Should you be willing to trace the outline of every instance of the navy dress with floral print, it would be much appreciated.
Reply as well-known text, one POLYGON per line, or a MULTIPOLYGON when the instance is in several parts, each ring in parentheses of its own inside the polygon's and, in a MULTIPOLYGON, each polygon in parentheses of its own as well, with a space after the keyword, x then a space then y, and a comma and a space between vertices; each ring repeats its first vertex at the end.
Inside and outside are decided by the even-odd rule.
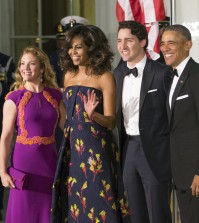
POLYGON ((77 222, 82 223, 129 223, 130 221, 128 206, 125 196, 120 167, 119 158, 119 150, 113 137, 112 131, 89 119, 84 107, 83 96, 86 95, 88 90, 94 90, 99 101, 96 111, 103 114, 103 96, 101 91, 94 88, 82 86, 69 86, 64 92, 64 99, 67 110, 67 118, 64 133, 64 137, 61 148, 54 183, 51 222, 56 223, 64 222, 69 223, 73 223, 77 222))

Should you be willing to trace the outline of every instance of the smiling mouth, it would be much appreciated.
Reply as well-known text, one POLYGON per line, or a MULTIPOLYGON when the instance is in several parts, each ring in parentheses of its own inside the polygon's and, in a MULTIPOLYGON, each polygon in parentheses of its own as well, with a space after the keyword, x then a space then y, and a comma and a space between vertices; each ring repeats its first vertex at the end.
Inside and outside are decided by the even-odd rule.
POLYGON ((164 58, 167 59, 171 59, 172 58, 174 54, 164 54, 164 58))
POLYGON ((31 75, 31 73, 30 73, 25 72, 25 73, 22 74, 26 75, 31 75))

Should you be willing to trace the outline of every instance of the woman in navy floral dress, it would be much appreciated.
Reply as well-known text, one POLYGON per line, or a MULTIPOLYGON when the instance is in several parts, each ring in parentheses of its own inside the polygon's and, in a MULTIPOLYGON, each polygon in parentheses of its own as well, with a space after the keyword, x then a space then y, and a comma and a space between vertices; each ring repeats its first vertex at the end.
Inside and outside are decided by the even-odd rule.
POLYGON ((81 26, 75 27, 67 34, 66 43, 67 48, 65 57, 63 61, 67 70, 64 83, 65 87, 64 98, 67 110, 67 117, 65 126, 64 137, 61 148, 56 172, 54 185, 51 222, 56 223, 73 223, 77 222, 82 223, 115 223, 130 222, 130 215, 122 181, 120 166, 120 155, 111 130, 115 125, 116 114, 115 110, 116 92, 114 78, 110 71, 112 58, 113 55, 110 49, 107 39, 104 34, 98 27, 91 26, 81 26))

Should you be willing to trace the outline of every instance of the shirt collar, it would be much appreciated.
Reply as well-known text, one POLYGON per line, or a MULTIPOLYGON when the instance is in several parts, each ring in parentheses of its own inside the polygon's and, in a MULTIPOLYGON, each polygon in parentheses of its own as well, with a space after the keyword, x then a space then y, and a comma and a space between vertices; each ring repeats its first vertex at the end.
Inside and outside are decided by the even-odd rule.
POLYGON ((183 60, 176 68, 178 73, 179 78, 180 77, 184 69, 190 58, 190 56, 189 56, 183 60))
POLYGON ((130 67, 128 64, 128 63, 127 61, 127 66, 129 69, 133 69, 135 66, 138 70, 138 73, 143 73, 144 68, 146 64, 147 59, 146 54, 134 67, 130 67))

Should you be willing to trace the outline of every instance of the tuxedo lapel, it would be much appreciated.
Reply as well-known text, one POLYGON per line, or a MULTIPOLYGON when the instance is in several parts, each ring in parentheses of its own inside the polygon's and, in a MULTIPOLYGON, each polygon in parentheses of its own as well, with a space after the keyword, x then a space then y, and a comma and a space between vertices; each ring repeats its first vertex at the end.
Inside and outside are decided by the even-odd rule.
POLYGON ((180 77, 179 78, 178 82, 174 91, 171 103, 170 117, 170 119, 174 108, 174 107, 177 97, 178 97, 181 90, 188 76, 191 63, 191 60, 189 60, 182 73, 180 77))
POLYGON ((145 98, 150 86, 154 76, 155 70, 154 72, 151 68, 151 61, 147 59, 146 65, 143 72, 142 84, 141 85, 140 96, 139 111, 141 111, 144 101, 145 98))
POLYGON ((171 111, 169 101, 169 96, 171 88, 172 82, 172 80, 169 88, 166 102, 167 114, 169 122, 170 124, 171 116, 171 111))
POLYGON ((172 82, 171 80, 170 85, 168 91, 166 103, 167 113, 169 122, 170 124, 171 114, 171 110, 169 102, 169 97, 172 84, 173 80, 173 75, 171 76, 172 82))
POLYGON ((125 75, 128 70, 127 65, 126 67, 126 63, 124 63, 124 67, 123 65, 119 70, 119 73, 117 81, 117 90, 118 94, 117 95, 117 100, 116 98, 117 102, 117 111, 119 110, 122 104, 122 97, 123 83, 125 75))

